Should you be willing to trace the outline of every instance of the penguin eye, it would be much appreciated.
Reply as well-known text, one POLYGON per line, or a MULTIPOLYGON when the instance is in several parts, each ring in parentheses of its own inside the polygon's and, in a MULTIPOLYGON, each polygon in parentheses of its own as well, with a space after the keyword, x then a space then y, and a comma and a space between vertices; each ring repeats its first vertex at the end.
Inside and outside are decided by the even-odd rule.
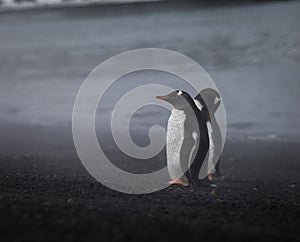
POLYGON ((177 93, 178 95, 182 95, 183 94, 182 91, 178 91, 177 93))

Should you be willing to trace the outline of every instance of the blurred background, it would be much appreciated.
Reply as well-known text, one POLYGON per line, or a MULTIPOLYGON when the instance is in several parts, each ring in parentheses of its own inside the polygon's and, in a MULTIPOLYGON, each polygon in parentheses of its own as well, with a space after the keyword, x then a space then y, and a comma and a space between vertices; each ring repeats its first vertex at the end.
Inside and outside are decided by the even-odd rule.
POLYGON ((207 236, 215 240, 239 238, 244 240, 243 234, 248 230, 249 237, 245 239, 267 240, 300 239, 296 229, 299 224, 299 198, 300 86, 300 1, 108 1, 47 0, 25 1, 0 0, 0 189, 0 220, 4 226, 0 235, 8 240, 21 241, 25 238, 41 238, 50 231, 58 220, 61 227, 47 239, 54 239, 63 236, 66 240, 108 238, 107 233, 113 234, 112 239, 126 240, 127 236, 132 239, 150 238, 180 239, 174 231, 162 229, 170 222, 191 236, 207 236), (85 171, 78 158, 73 144, 71 127, 73 106, 77 92, 86 76, 99 64, 108 58, 124 51, 148 47, 163 48, 177 51, 190 57, 203 66, 215 82, 221 93, 226 110, 228 124, 227 139, 221 164, 225 179, 219 196, 212 198, 209 191, 196 191, 168 190, 150 197, 130 197, 109 191, 93 180, 85 171), (156 233, 151 237, 145 231, 148 226, 154 226, 156 233), (207 211, 208 204, 214 204, 217 212, 207 211), (207 220, 198 222, 192 219, 194 215, 207 220), (172 208, 168 206, 176 197, 180 197, 172 208), (134 222, 127 224, 130 214, 134 214, 134 222), (122 232, 113 233, 116 223, 122 232), (129 208, 128 200, 135 204, 136 209, 129 208), (139 223, 142 232, 133 232, 139 223), (218 227, 222 229, 218 233, 209 233, 218 227), (198 225, 206 228, 198 231, 198 225), (232 213, 222 214, 227 209, 232 213), (219 199, 227 203, 220 205, 219 199), (156 204, 164 204, 163 209, 156 204), (153 213, 145 214, 145 209, 153 213), (78 213, 78 218, 74 217, 73 213, 78 213), (124 213, 125 219, 119 218, 124 213))

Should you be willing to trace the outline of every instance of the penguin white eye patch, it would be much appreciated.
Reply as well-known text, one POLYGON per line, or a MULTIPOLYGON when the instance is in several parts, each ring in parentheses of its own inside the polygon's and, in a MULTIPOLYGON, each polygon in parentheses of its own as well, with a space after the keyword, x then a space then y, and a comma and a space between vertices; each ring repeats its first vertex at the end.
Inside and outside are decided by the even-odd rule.
POLYGON ((216 97, 214 101, 214 104, 217 104, 221 99, 222 98, 216 97))

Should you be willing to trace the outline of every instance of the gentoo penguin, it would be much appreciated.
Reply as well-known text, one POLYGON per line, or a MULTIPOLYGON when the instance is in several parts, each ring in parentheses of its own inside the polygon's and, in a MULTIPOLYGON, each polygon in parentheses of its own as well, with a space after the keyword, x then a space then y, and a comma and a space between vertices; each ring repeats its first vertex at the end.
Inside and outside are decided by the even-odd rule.
POLYGON ((217 91, 211 88, 206 88, 201 91, 195 98, 196 101, 199 101, 202 106, 206 106, 208 108, 203 108, 202 111, 207 113, 206 116, 209 115, 211 124, 211 140, 210 145, 213 145, 210 150, 212 150, 211 155, 207 155, 205 161, 206 166, 203 165, 200 171, 200 179, 207 175, 209 180, 222 180, 223 178, 220 169, 220 156, 222 148, 222 139, 220 127, 216 120, 215 114, 220 105, 221 101, 221 97, 217 91))
POLYGON ((168 102, 173 106, 167 125, 167 138, 166 142, 167 160, 167 165, 171 179, 170 184, 175 184, 187 186, 189 184, 199 184, 199 172, 210 146, 209 141, 209 118, 209 114, 202 112, 202 108, 207 106, 200 104, 198 100, 193 100, 189 94, 183 91, 179 90, 164 96, 157 96, 157 98, 168 102))

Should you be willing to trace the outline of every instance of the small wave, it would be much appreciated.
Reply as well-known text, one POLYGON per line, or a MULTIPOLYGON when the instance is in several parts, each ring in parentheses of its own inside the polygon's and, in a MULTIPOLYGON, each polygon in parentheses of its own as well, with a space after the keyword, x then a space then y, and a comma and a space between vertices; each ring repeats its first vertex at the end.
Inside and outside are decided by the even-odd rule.
POLYGON ((73 6, 84 6, 98 4, 123 4, 137 2, 148 2, 161 1, 159 0, 0 0, 0 11, 11 10, 22 10, 38 8, 64 7, 73 6))

